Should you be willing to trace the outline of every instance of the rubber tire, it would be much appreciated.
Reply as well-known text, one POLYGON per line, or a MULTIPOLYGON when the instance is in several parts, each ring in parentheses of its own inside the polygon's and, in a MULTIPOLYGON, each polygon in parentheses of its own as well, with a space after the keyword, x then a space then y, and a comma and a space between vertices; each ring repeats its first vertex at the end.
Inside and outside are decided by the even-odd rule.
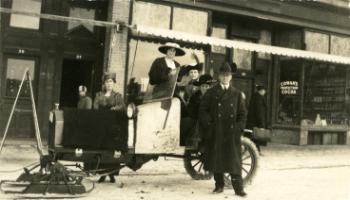
MULTIPOLYGON (((241 145, 246 145, 244 146, 248 148, 248 151, 253 159, 252 162, 253 163, 251 169, 247 175, 248 176, 243 177, 243 184, 246 185, 250 184, 256 175, 257 171, 259 167, 259 153, 256 146, 253 141, 246 137, 242 136, 241 139, 241 145)), ((225 186, 228 187, 232 187, 231 181, 229 175, 227 174, 226 173, 224 177, 225 179, 225 186)))
POLYGON ((195 180, 210 180, 213 175, 211 174, 213 173, 207 172, 207 174, 198 173, 193 167, 191 161, 194 159, 191 159, 191 154, 195 153, 199 153, 194 150, 185 150, 184 159, 184 166, 187 173, 195 180))

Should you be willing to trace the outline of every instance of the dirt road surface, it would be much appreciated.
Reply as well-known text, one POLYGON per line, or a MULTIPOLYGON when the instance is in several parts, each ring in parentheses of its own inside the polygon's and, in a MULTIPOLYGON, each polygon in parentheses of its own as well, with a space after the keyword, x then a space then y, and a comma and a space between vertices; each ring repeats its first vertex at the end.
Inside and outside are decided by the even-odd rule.
MULTIPOLYGON (((173 200, 182 200, 186 199, 197 200, 243 199, 252 200, 350 200, 350 146, 297 146, 272 144, 263 149, 264 156, 260 157, 260 167, 256 177, 251 184, 246 187, 247 197, 243 198, 236 196, 231 188, 226 188, 223 194, 211 194, 214 184, 213 180, 200 181, 192 180, 186 173, 181 159, 167 158, 168 159, 161 158, 157 161, 151 161, 143 166, 140 170, 134 172, 126 168, 121 171, 121 175, 117 179, 117 183, 112 184, 108 182, 101 184, 96 184, 96 188, 88 195, 80 199, 103 199, 158 200, 170 199, 173 200)), ((31 146, 25 145, 6 145, 0 156, 0 179, 14 179, 19 175, 21 171, 11 172, 8 170, 15 170, 38 159, 35 149, 31 146)), ((0 193, 0 199, 14 199, 15 196, 0 193)), ((92 181, 96 181, 98 177, 91 178, 92 181)))

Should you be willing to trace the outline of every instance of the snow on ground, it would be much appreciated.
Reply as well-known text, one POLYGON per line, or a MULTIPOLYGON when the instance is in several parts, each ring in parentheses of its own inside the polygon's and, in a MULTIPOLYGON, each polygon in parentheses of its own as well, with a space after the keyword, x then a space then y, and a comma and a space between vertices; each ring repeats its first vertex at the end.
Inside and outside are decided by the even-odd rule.
MULTIPOLYGON (((260 158, 260 167, 256 177, 251 184, 246 189, 248 195, 245 199, 250 200, 331 200, 350 200, 350 146, 297 146, 272 144, 263 149, 264 156, 260 158)), ((169 158, 159 158, 159 161, 151 161, 143 166, 140 170, 134 172, 126 168, 122 170, 115 184, 107 182, 102 184, 96 184, 96 188, 87 196, 81 199, 133 199, 137 200, 144 199, 155 200, 168 199, 177 200, 190 199, 197 200, 243 199, 234 195, 233 189, 227 188, 223 194, 211 194, 214 184, 213 180, 200 181, 192 180, 186 173, 181 159, 169 158)), ((0 179, 14 179, 19 175, 21 171, 10 173, 3 173, 4 170, 20 169, 24 165, 34 162, 38 159, 35 149, 16 145, 11 145, 5 147, 0 156, 0 179)), ((0 194, 0 199, 13 199, 15 196, 0 194)), ((98 177, 90 179, 96 181, 98 177)))

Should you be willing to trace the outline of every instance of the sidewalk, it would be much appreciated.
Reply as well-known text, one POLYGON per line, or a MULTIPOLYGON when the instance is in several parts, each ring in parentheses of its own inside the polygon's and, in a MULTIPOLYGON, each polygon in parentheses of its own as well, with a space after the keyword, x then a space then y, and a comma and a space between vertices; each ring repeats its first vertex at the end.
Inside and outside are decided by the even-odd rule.
MULTIPOLYGON (((318 151, 323 152, 337 152, 350 153, 350 145, 294 145, 275 143, 269 143, 266 147, 264 146, 261 147, 264 155, 268 155, 272 152, 284 154, 285 153, 290 153, 295 154, 304 153, 302 154, 309 153, 314 153, 318 151)), ((21 139, 13 138, 7 138, 5 141, 4 148, 7 147, 13 147, 28 148, 35 147, 36 143, 35 138, 19 138, 21 139)), ((44 138, 42 142, 44 146, 47 146, 47 142, 44 138)))
MULTIPOLYGON (((16 148, 23 149, 27 149, 25 150, 31 149, 36 150, 36 145, 37 147, 36 140, 33 138, 19 138, 21 139, 13 138, 6 138, 3 149, 9 148, 12 149, 18 149, 16 148)), ((42 142, 45 148, 46 145, 47 147, 47 141, 45 141, 43 140, 42 142)))

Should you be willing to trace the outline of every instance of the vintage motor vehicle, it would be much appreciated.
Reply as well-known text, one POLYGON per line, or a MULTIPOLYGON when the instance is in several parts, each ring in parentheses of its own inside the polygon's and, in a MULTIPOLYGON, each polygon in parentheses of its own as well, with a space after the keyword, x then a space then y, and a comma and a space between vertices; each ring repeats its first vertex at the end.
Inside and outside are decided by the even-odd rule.
MULTIPOLYGON (((200 137, 195 125, 188 137, 186 146, 180 146, 181 132, 180 128, 181 118, 181 107, 179 98, 173 97, 177 79, 158 85, 155 91, 152 86, 148 84, 147 70, 134 68, 129 82, 127 96, 127 111, 80 110, 71 108, 61 110, 57 109, 50 112, 50 130, 48 154, 41 156, 40 163, 31 168, 25 168, 25 172, 15 181, 3 181, 1 185, 2 190, 6 192, 12 192, 15 187, 21 193, 67 193, 71 195, 78 195, 88 192, 84 177, 99 174, 107 175, 116 172, 117 168, 128 167, 135 171, 141 168, 143 164, 151 160, 156 160, 161 156, 183 158, 185 169, 192 178, 198 180, 211 178, 211 173, 203 169, 203 153, 199 150, 200 137), (72 161, 79 164, 72 164, 79 169, 74 171, 71 166, 64 165, 61 161, 72 161), (102 169, 98 166, 102 163, 109 163, 109 167, 115 164, 116 168, 102 169)), ((256 173, 258 165, 258 154, 254 143, 249 139, 252 135, 249 130, 242 134, 242 172, 245 184, 250 182, 256 173)))

